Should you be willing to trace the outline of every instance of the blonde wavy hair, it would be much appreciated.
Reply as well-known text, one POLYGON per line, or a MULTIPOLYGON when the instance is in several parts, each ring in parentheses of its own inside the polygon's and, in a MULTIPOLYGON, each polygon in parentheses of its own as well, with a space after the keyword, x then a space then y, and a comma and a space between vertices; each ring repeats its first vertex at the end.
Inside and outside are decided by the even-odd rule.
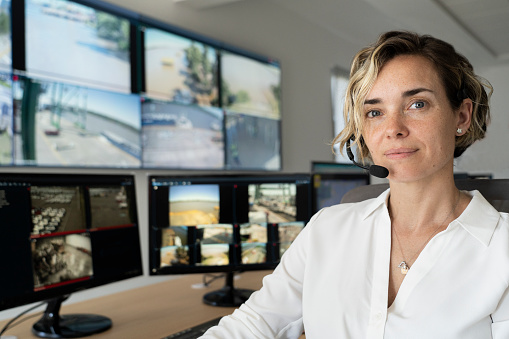
POLYGON ((453 109, 458 109, 465 98, 470 98, 473 103, 472 123, 466 133, 456 138, 454 157, 458 157, 472 144, 477 140, 484 138, 490 119, 489 100, 493 91, 491 84, 486 80, 476 75, 470 62, 462 55, 457 52, 451 44, 428 35, 419 35, 413 32, 399 31, 391 31, 381 35, 375 43, 359 51, 352 61, 349 84, 346 91, 343 114, 344 114, 345 128, 332 140, 332 147, 338 143, 341 154, 348 140, 357 146, 357 152, 361 162, 371 161, 369 150, 364 143, 362 134, 364 121, 363 107, 365 99, 372 87, 382 67, 393 58, 400 55, 415 55, 425 57, 433 63, 444 86, 450 104, 453 109))

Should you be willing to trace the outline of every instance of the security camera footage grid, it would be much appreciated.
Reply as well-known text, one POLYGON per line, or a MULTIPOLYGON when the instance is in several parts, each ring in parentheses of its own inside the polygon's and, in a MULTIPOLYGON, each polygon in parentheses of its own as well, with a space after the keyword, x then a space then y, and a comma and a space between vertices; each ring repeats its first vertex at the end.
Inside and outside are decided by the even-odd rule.
POLYGON ((219 223, 219 185, 215 184, 209 185, 181 185, 171 186, 169 190, 169 226, 191 226, 213 224, 219 223))
MULTIPOLYGON (((280 67, 275 61, 263 62, 240 54, 224 51, 199 41, 151 27, 142 27, 146 100, 162 100, 164 107, 140 109, 140 95, 127 95, 131 92, 130 25, 129 19, 68 0, 25 0, 26 68, 22 76, 38 85, 25 86, 16 80, 17 93, 9 94, 11 86, 0 79, 0 165, 70 166, 132 168, 146 167, 151 168, 280 170, 281 166, 280 123, 280 67), (35 105, 23 108, 23 96, 28 86, 30 94, 36 92, 35 105), (91 88, 125 94, 117 97, 107 93, 97 94, 91 88), (108 97, 109 103, 95 101, 96 96, 108 97), (218 73, 219 57, 223 65, 222 74, 218 73), (222 85, 222 98, 219 98, 218 82, 222 85), (105 110, 96 110, 101 105, 105 110)), ((0 2, 0 71, 12 72, 11 10, 9 1, 0 2)))
POLYGON ((86 233, 81 234, 74 234, 62 236, 48 237, 36 239, 32 239, 32 252, 34 283, 34 289, 35 291, 56 286, 93 276, 93 270, 91 245, 90 236, 86 233))

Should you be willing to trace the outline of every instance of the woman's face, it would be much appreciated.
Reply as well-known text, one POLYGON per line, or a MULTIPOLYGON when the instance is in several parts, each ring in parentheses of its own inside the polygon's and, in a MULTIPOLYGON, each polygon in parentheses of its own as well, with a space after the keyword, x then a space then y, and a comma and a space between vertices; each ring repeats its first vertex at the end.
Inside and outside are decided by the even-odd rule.
POLYGON ((404 182, 426 180, 435 176, 452 175, 455 143, 458 128, 462 128, 464 134, 469 125, 472 107, 471 99, 465 99, 459 110, 454 111, 451 107, 443 85, 433 64, 422 56, 405 55, 396 57, 384 65, 364 103, 364 125, 363 136, 375 164, 389 168, 389 180, 404 182))

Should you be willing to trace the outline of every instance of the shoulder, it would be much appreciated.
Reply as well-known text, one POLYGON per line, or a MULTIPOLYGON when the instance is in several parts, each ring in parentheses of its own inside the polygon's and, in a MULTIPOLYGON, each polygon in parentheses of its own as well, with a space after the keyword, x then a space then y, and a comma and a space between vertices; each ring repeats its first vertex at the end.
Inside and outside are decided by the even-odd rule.
POLYGON ((314 229, 317 228, 339 228, 337 227, 343 228, 351 226, 356 226, 371 221, 373 216, 376 216, 386 210, 384 202, 385 198, 381 196, 376 198, 370 199, 364 201, 352 203, 343 203, 324 208, 317 212, 311 219, 306 228, 314 229))

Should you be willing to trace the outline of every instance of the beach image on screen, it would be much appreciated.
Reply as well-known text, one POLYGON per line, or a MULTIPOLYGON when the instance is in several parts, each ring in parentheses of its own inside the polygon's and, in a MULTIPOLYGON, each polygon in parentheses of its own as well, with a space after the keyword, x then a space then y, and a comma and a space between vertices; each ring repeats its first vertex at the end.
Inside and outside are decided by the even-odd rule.
POLYGON ((132 207, 132 202, 126 191, 126 187, 121 185, 115 186, 93 187, 89 188, 91 223, 92 228, 115 226, 133 225, 133 221, 129 212, 132 207))
POLYGON ((224 167, 223 110, 213 107, 193 106, 154 100, 145 100, 142 105, 142 130, 143 152, 143 167, 199 169, 220 169, 224 167))
POLYGON ((284 243, 289 243, 293 242, 299 233, 301 232, 305 225, 304 222, 292 222, 288 223, 280 223, 278 226, 279 238, 279 242, 284 243))
POLYGON ((226 169, 233 169, 279 170, 281 166, 280 131, 280 120, 236 113, 226 110, 226 169))
POLYGON ((249 223, 279 223, 295 221, 297 212, 296 203, 296 185, 289 183, 267 183, 263 184, 252 184, 248 186, 249 202, 250 209, 249 212, 249 223))
POLYGON ((161 229, 161 247, 175 246, 179 247, 184 245, 188 245, 188 234, 189 228, 186 226, 172 226, 172 227, 161 229))
POLYGON ((60 83, 35 81, 23 78, 14 83, 15 101, 19 105, 15 113, 20 116, 16 131, 14 152, 16 164, 25 165, 56 166, 117 167, 138 168, 141 164, 141 109, 139 96, 135 95, 102 91, 60 83))
POLYGON ((169 226, 191 226, 213 224, 219 223, 219 185, 197 184, 199 185, 183 185, 171 186, 169 190, 169 226))
POLYGON ((30 186, 30 194, 32 209, 31 211, 32 217, 33 228, 31 233, 32 237, 43 236, 48 234, 79 231, 86 228, 84 205, 79 187, 75 186, 30 186))
POLYGON ((261 62, 256 60, 239 55, 222 52, 221 57, 222 95, 222 105, 232 111, 273 119, 280 120, 280 86, 281 72, 278 66, 261 62))
POLYGON ((12 49, 11 30, 11 26, 10 3, 15 0, 9 1, 0 1, 0 70, 11 71, 12 63, 12 49))
POLYGON ((58 79, 100 88, 129 93, 131 87, 129 43, 130 25, 128 20, 69 1, 61 0, 25 0, 26 22, 26 68, 29 76, 42 76, 54 79, 58 79))
POLYGON ((92 254, 90 237, 87 233, 61 236, 33 239, 31 244, 32 248, 32 255, 34 282, 34 290, 39 290, 62 285, 68 283, 77 281, 87 279, 93 275, 92 254))
POLYGON ((242 243, 268 243, 267 224, 263 223, 258 224, 254 223, 249 223, 245 224, 240 224, 240 237, 242 243))
POLYGON ((165 246, 167 247, 162 247, 160 251, 161 255, 160 260, 160 267, 171 266, 177 266, 190 265, 190 261, 189 246, 165 246))
POLYGON ((200 265, 205 266, 220 266, 229 265, 229 244, 201 244, 201 260, 200 265))
POLYGON ((233 243, 233 226, 230 224, 217 224, 213 225, 197 225, 197 242, 204 244, 224 244, 233 243))
POLYGON ((13 146, 13 109, 12 86, 11 75, 0 73, 0 165, 9 165, 13 163, 13 154, 12 150, 13 146))
POLYGON ((241 246, 241 258, 242 264, 253 264, 262 263, 266 262, 267 250, 267 243, 242 243, 241 246))
POLYGON ((145 44, 144 49, 145 54, 146 92, 150 97, 173 101, 186 104, 195 104, 207 106, 213 105, 218 106, 217 89, 217 59, 215 49, 207 45, 160 30, 146 27, 144 37, 145 44))

